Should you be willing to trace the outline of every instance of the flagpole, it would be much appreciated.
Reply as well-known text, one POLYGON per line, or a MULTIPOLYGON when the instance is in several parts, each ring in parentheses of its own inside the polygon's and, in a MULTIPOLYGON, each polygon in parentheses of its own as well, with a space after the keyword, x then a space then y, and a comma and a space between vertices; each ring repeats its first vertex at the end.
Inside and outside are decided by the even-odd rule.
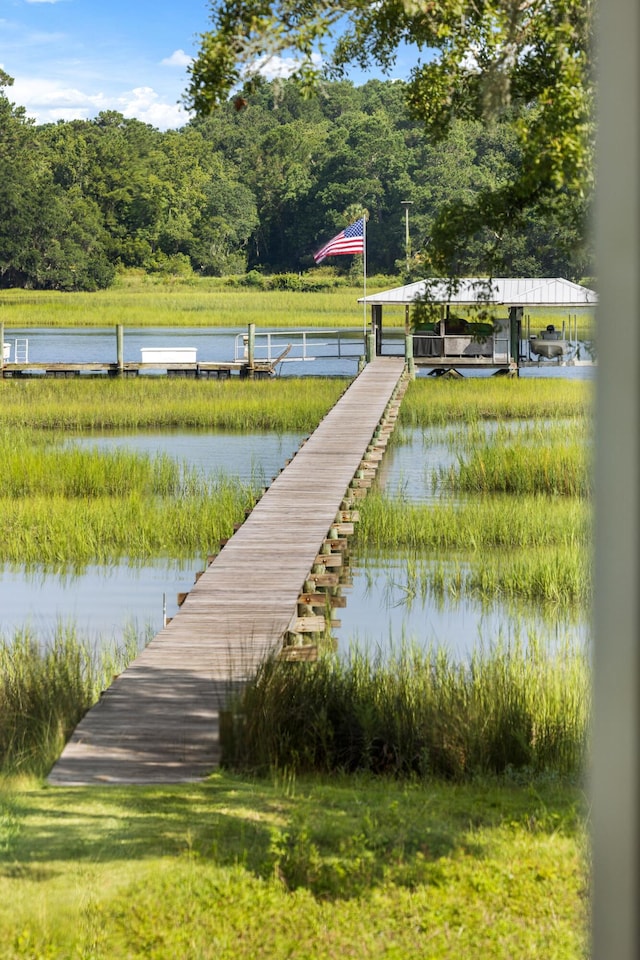
POLYGON ((367 290, 367 286, 366 282, 367 278, 367 258, 366 225, 367 220, 365 214, 363 214, 363 294, 364 298, 363 309, 363 329, 364 349, 366 355, 367 333, 367 306, 366 302, 367 290))

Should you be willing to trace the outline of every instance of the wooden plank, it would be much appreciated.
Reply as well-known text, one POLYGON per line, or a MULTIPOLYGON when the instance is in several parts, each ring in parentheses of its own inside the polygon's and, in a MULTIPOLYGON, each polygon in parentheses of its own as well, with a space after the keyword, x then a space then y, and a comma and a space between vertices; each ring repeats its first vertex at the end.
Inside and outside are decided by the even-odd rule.
MULTIPOLYGON (((311 574, 313 564, 342 562, 346 538, 353 534, 358 511, 344 508, 346 492, 381 421, 402 372, 403 362, 397 358, 378 358, 365 368, 262 496, 249 516, 215 556, 207 557, 207 567, 184 598, 177 613, 112 685, 81 721, 48 778, 52 784, 121 782, 132 783, 179 782, 202 778, 216 766, 219 756, 218 732, 219 716, 232 690, 238 690, 266 655, 279 650, 288 631, 294 635, 326 631, 325 615, 297 616, 298 602, 315 609, 344 605, 344 597, 323 596, 320 588, 348 582, 348 572, 311 574), (322 554, 337 539, 337 553, 322 554)), ((312 650, 306 644, 286 650, 312 650)), ((365 491, 351 491, 349 498, 365 491)))

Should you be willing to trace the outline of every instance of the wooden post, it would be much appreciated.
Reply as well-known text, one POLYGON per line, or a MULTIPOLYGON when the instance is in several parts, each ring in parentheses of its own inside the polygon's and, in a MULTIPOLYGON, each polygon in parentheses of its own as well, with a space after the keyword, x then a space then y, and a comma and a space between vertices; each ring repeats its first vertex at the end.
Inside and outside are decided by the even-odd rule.
POLYGON ((372 304, 372 332, 374 333, 375 341, 375 355, 378 356, 382 353, 382 304, 372 304))
POLYGON ((413 336, 410 332, 405 335, 405 361, 407 372, 411 379, 415 379, 415 366, 413 352, 413 336))
POLYGON ((124 328, 122 324, 117 324, 116 327, 117 351, 117 359, 118 375, 123 377, 124 369, 124 328))
POLYGON ((510 351, 511 355, 510 360, 515 361, 517 364, 519 374, 520 362, 520 345, 523 307, 509 307, 509 313, 510 337, 510 351))
POLYGON ((248 369, 249 377, 253 377, 255 370, 255 323, 248 323, 248 369))
POLYGON ((375 355, 375 333, 369 332, 366 339, 366 362, 368 363, 372 361, 375 355))

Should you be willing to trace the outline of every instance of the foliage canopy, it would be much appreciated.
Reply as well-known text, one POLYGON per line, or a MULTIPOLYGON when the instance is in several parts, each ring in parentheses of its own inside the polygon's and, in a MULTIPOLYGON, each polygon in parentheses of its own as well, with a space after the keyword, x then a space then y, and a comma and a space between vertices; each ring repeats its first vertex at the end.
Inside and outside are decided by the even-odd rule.
POLYGON ((385 0, 325 0, 321 3, 289 0, 219 0, 212 7, 213 30, 203 35, 200 53, 191 70, 189 102, 201 115, 206 115, 240 83, 245 83, 245 96, 237 102, 240 107, 259 84, 259 71, 266 60, 290 51, 299 61, 294 76, 307 91, 321 87, 323 74, 342 76, 350 62, 365 67, 373 61, 387 71, 393 66, 399 46, 408 42, 416 47, 420 56, 407 88, 407 103, 432 136, 443 138, 456 120, 511 121, 522 156, 517 171, 506 183, 481 189, 471 201, 454 200, 443 203, 431 235, 428 258, 437 272, 461 272, 467 268, 466 244, 483 233, 495 240, 488 267, 502 263, 502 237, 509 226, 526 223, 532 210, 550 209, 566 217, 568 194, 576 201, 574 227, 584 234, 593 177, 593 75, 590 57, 594 14, 593 0, 486 0, 480 4, 457 0, 385 0), (324 69, 322 56, 330 57, 324 69))

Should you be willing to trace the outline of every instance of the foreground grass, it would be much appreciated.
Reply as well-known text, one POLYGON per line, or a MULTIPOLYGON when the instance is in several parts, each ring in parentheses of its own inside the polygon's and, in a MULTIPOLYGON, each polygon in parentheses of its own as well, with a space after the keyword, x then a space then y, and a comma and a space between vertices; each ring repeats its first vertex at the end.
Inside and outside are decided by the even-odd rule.
POLYGON ((0 936, 3 960, 89 958, 109 960, 143 957, 158 960, 247 960, 294 957, 299 960, 449 958, 576 960, 587 955, 587 902, 588 874, 582 792, 576 787, 548 780, 522 784, 488 780, 463 786, 439 783, 410 784, 364 777, 334 779, 279 777, 258 781, 219 773, 203 783, 176 787, 40 788, 36 783, 5 782, 0 789, 0 936))

